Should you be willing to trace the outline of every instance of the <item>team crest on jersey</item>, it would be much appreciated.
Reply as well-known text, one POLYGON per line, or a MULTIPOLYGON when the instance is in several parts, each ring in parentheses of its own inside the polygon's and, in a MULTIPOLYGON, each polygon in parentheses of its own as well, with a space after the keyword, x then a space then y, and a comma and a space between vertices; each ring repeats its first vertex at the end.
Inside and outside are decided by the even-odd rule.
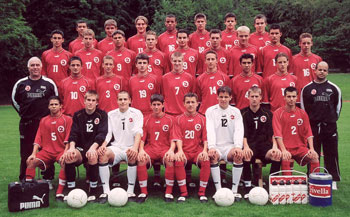
POLYGON ((195 130, 198 131, 202 130, 201 129, 201 125, 200 124, 196 124, 195 126, 195 130))
POLYGON ((131 61, 132 60, 128 57, 127 56, 124 60, 126 63, 130 63, 131 61))
POLYGON ((98 57, 94 57, 94 62, 97 63, 100 61, 98 57))
POLYGON ((63 58, 60 62, 60 63, 62 66, 66 66, 67 65, 67 61, 64 59, 63 58))
POLYGON ((64 126, 59 126, 57 129, 57 131, 61 133, 64 132, 64 128, 65 130, 64 126))
POLYGON ((218 80, 217 83, 217 85, 221 87, 222 85, 223 87, 223 81, 222 80, 218 80))
POLYGON ((239 40, 235 40, 234 43, 234 45, 238 45, 239 44, 239 40))
POLYGON ((27 85, 25 88, 26 91, 30 91, 31 90, 31 86, 27 85))
POLYGON ((80 86, 79 90, 81 91, 79 92, 85 92, 86 91, 86 87, 84 86, 80 86))
POLYGON ((210 41, 207 41, 206 44, 207 47, 210 47, 211 43, 210 41))
POLYGON ((312 89, 311 92, 312 95, 315 95, 317 93, 316 89, 312 89))
POLYGON ((133 122, 133 118, 129 118, 129 122, 132 123, 133 122))
POLYGON ((153 83, 149 83, 148 86, 148 87, 150 90, 154 89, 154 84, 153 83))
POLYGON ((261 122, 264 123, 266 122, 267 118, 266 116, 261 116, 260 119, 261 122))
POLYGON ((194 56, 190 56, 189 58, 189 62, 193 63, 195 61, 195 57, 194 56))
POLYGON ((297 119, 297 125, 300 126, 303 124, 303 119, 297 119))
POLYGON ((226 63, 226 58, 224 57, 222 57, 219 59, 220 63, 226 63))
POLYGON ((115 84, 114 87, 115 90, 120 90, 120 85, 119 84, 115 84))
POLYGON ((100 122, 100 119, 98 118, 97 117, 94 121, 94 122, 97 126, 100 122))
POLYGON ((183 81, 182 83, 183 87, 188 87, 189 85, 188 81, 183 81))
POLYGON ((316 68, 316 63, 312 63, 311 66, 311 67, 314 71, 316 68))
POLYGON ((165 132, 169 131, 169 126, 167 125, 163 125, 162 130, 163 128, 164 133, 165 132))
POLYGON ((154 65, 160 65, 161 63, 162 62, 158 59, 155 59, 154 63, 156 64, 154 65))
POLYGON ((231 120, 234 120, 235 116, 234 118, 234 115, 232 115, 230 116, 231 120))
POLYGON ((294 82, 290 82, 290 86, 293 87, 295 87, 295 83, 294 82))

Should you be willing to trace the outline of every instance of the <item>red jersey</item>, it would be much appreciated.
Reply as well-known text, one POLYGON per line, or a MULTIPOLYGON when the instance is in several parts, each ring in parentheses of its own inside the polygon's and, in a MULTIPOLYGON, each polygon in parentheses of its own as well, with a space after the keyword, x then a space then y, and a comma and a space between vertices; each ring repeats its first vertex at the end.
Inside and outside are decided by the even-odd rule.
POLYGON ((123 77, 116 75, 114 75, 110 77, 104 75, 99 77, 96 80, 95 87, 96 85, 96 90, 99 96, 99 105, 98 103, 99 108, 107 112, 107 113, 112 110, 118 108, 117 97, 119 92, 124 90, 128 92, 128 83, 123 77))
POLYGON ((172 52, 170 53, 168 57, 169 61, 169 69, 172 70, 171 57, 172 53, 177 52, 179 52, 183 54, 184 55, 183 68, 184 72, 186 72, 190 74, 195 77, 197 72, 197 67, 199 56, 199 54, 197 50, 191 48, 183 49, 179 49, 179 48, 172 52))
POLYGON ((244 108, 250 105, 250 103, 248 97, 248 89, 254 86, 260 87, 262 89, 263 85, 263 81, 262 77, 254 73, 253 72, 251 76, 246 76, 246 75, 242 73, 237 75, 230 81, 230 86, 232 90, 232 103, 239 109, 240 109, 244 108))
POLYGON ((307 140, 309 137, 313 137, 312 132, 309 121, 309 117, 305 111, 297 107, 296 107, 294 111, 287 111, 284 105, 275 111, 273 117, 273 126, 274 136, 277 137, 282 138, 284 144, 287 149, 293 149, 302 146, 307 147, 307 140))
POLYGON ((257 33, 258 32, 251 33, 248 41, 248 43, 254 45, 258 50, 263 47, 271 43, 270 40, 269 33, 267 32, 263 33, 262 35, 257 33))
MULTIPOLYGON (((76 39, 69 43, 69 52, 74 53, 83 48, 84 48, 83 38, 76 38, 76 39)), ((98 44, 98 42, 95 38, 94 40, 93 47, 96 48, 97 48, 98 44)))
POLYGON ((148 52, 144 51, 143 53, 147 54, 149 57, 149 59, 148 72, 152 74, 156 75, 156 76, 160 82, 161 81, 161 77, 167 72, 168 72, 168 61, 167 57, 164 53, 157 49, 154 51, 150 51, 148 52))
POLYGON ((218 65, 217 63, 217 65, 219 70, 226 74, 228 74, 229 70, 230 58, 230 52, 222 47, 220 47, 220 48, 216 50, 211 48, 207 48, 203 53, 199 54, 199 57, 197 74, 201 74, 205 71, 207 67, 205 63, 205 53, 210 50, 214 50, 217 54, 218 65))
POLYGON ((217 71, 216 73, 211 73, 205 72, 198 77, 197 78, 197 89, 199 100, 201 103, 199 110, 199 114, 200 113, 204 115, 206 111, 209 107, 214 105, 217 104, 217 89, 222 86, 228 86, 230 81, 229 77, 221 71, 217 71))
POLYGON ((229 74, 231 76, 235 76, 239 75, 242 71, 242 68, 240 64, 240 60, 239 60, 242 55, 246 53, 253 55, 254 59, 252 67, 252 72, 255 73, 256 71, 257 62, 258 52, 257 48, 255 46, 248 44, 248 46, 244 48, 238 45, 233 47, 230 51, 230 55, 229 74))
POLYGON ((101 51, 102 52, 104 56, 110 51, 115 49, 115 45, 113 41, 113 38, 109 38, 107 37, 105 38, 99 42, 98 41, 97 49, 101 51))
POLYGON ((166 149, 167 151, 170 147, 170 143, 174 138, 174 126, 175 122, 174 117, 171 116, 167 114, 165 114, 161 117, 156 117, 152 114, 147 116, 144 120, 143 129, 143 134, 142 141, 144 141, 146 146, 152 146, 153 149, 161 151, 166 149))
POLYGON ((63 113, 68 115, 73 116, 75 112, 80 110, 84 108, 84 97, 87 91, 89 90, 93 90, 95 89, 94 82, 90 79, 82 75, 82 76, 78 78, 74 78, 71 76, 67 77, 66 79, 62 80, 59 86, 59 95, 61 98, 63 102, 63 113))
POLYGON ((109 55, 113 57, 115 66, 113 72, 117 75, 124 77, 127 81, 130 78, 133 73, 135 60, 136 55, 135 52, 124 47, 119 50, 118 51, 114 50, 108 52, 107 55, 109 55))
POLYGON ((150 106, 150 98, 153 94, 158 93, 159 95, 160 91, 160 84, 156 76, 152 74, 148 74, 145 76, 141 76, 137 74, 130 78, 129 83, 129 87, 130 93, 132 100, 131 107, 133 107, 140 110, 143 114, 145 116, 153 112, 150 106))
POLYGON ((301 89, 307 84, 314 80, 314 74, 316 70, 316 67, 317 63, 321 62, 322 58, 315 54, 311 53, 311 55, 309 56, 305 56, 300 53, 293 56, 293 63, 292 67, 290 71, 298 78, 298 84, 301 89))
POLYGON ((271 111, 275 111, 278 108, 285 105, 284 96, 284 89, 289 86, 291 86, 296 87, 297 81, 297 80, 296 76, 289 74, 289 73, 282 75, 276 73, 264 79, 264 85, 263 83, 264 89, 263 93, 264 95, 263 102, 267 103, 269 102, 271 106, 271 111))
POLYGON ((167 31, 163 33, 158 37, 157 49, 158 48, 160 50, 165 53, 169 53, 174 51, 177 47, 177 39, 176 37, 177 31, 173 33, 168 33, 167 31))
POLYGON ((145 39, 145 35, 135 34, 137 35, 135 35, 131 37, 127 40, 127 45, 128 49, 129 49, 133 51, 137 54, 141 53, 145 50, 146 46, 145 39))
POLYGON ((207 141, 206 122, 205 117, 197 112, 195 116, 193 116, 185 113, 176 117, 175 132, 175 139, 177 140, 181 140, 183 143, 183 151, 186 153, 195 153, 199 151, 203 150, 203 142, 207 141))
POLYGON ((171 72, 169 72, 162 77, 162 92, 164 96, 164 100, 165 112, 175 115, 178 115, 186 111, 185 110, 183 100, 185 94, 189 92, 196 92, 196 81, 193 76, 189 74, 184 72, 180 74, 171 72))
POLYGON ((42 70, 41 74, 47 77, 52 79, 58 85, 60 81, 69 76, 68 74, 69 64, 68 65, 69 60, 72 56, 73 55, 69 52, 63 49, 58 52, 57 52, 52 49, 50 49, 43 52, 41 60, 42 60, 42 70))
POLYGON ((258 62, 257 73, 262 73, 262 78, 266 78, 270 75, 274 74, 277 70, 277 67, 275 61, 275 57, 278 53, 282 52, 288 55, 289 63, 288 69, 292 68, 292 53, 290 49, 285 46, 281 44, 279 46, 270 44, 269 44, 259 50, 258 55, 258 62))
POLYGON ((188 45, 192 48, 196 50, 200 53, 203 53, 204 50, 210 47, 211 44, 210 39, 209 32, 205 30, 204 34, 200 33, 197 31, 196 31, 191 34, 190 33, 188 45))
POLYGON ((237 37, 237 31, 230 32, 226 30, 224 30, 221 32, 222 36, 221 46, 227 50, 229 50, 233 47, 239 44, 239 41, 237 37))
POLYGON ((84 48, 76 52, 75 55, 80 57, 82 59, 83 65, 82 74, 87 77, 95 81, 97 77, 101 76, 102 73, 101 68, 102 63, 103 59, 103 55, 101 51, 94 48, 93 49, 88 51, 84 48))
POLYGON ((53 117, 50 115, 46 116, 40 120, 39 128, 38 128, 35 139, 34 144, 38 144, 42 150, 44 150, 51 154, 56 155, 62 153, 65 149, 65 144, 68 143, 68 140, 72 124, 72 118, 66 115, 62 114, 58 117, 53 117))

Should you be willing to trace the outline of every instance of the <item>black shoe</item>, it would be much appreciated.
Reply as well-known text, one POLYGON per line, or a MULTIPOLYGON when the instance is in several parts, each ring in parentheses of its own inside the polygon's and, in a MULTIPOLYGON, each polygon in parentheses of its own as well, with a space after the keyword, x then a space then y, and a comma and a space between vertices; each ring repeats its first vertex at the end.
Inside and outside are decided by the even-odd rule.
POLYGON ((64 196, 65 198, 64 194, 56 194, 55 198, 56 202, 64 202, 64 196))
POLYGON ((174 201, 174 198, 172 194, 165 194, 164 198, 165 202, 169 202, 167 203, 172 202, 174 201))
POLYGON ((108 200, 108 194, 106 193, 104 193, 100 195, 98 199, 98 203, 103 204, 105 204, 108 200))
POLYGON ((97 189, 93 188, 91 188, 89 192, 88 199, 87 197, 87 202, 96 203, 98 202, 97 189))
POLYGON ((135 194, 133 193, 127 193, 128 195, 128 202, 136 202, 137 199, 135 194))
POLYGON ((137 203, 143 203, 147 200, 148 196, 147 194, 142 193, 138 195, 137 199, 137 203))
POLYGON ((200 196, 199 195, 199 199, 201 203, 207 203, 208 202, 208 198, 204 195, 200 196))

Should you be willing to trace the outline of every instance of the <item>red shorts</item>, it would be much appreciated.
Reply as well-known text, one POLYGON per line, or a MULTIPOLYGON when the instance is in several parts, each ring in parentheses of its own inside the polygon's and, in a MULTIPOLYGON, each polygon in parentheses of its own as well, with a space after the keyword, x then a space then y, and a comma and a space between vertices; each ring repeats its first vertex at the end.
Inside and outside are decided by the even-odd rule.
POLYGON ((54 154, 50 153, 45 150, 41 150, 36 154, 36 158, 43 162, 44 166, 44 170, 45 170, 49 167, 48 166, 55 162, 58 162, 61 157, 62 156, 64 152, 62 152, 58 154, 54 154))
POLYGON ((192 163, 190 164, 194 163, 197 164, 198 162, 197 163, 198 159, 198 155, 204 150, 200 150, 196 152, 190 152, 192 153, 186 152, 184 153, 186 157, 187 161, 187 164, 192 163))
POLYGON ((291 153, 292 157, 299 165, 303 166, 307 164, 308 162, 308 161, 305 157, 309 151, 310 150, 306 147, 304 146, 300 146, 298 147, 290 149, 288 147, 287 150, 288 151, 291 153))
POLYGON ((160 149, 155 149, 155 148, 149 145, 146 145, 144 149, 145 151, 149 156, 152 162, 157 161, 161 161, 159 162, 163 163, 163 158, 165 154, 169 149, 164 149, 158 150, 160 149))

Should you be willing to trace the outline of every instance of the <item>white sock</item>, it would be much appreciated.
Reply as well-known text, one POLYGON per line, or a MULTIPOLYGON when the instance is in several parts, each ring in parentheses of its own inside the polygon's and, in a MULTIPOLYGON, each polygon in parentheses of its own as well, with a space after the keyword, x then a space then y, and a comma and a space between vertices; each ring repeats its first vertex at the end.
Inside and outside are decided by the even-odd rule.
POLYGON ((211 173, 212 177, 216 190, 222 189, 221 188, 221 181, 220 170, 219 165, 211 165, 211 173))
POLYGON ((103 192, 108 194, 110 191, 109 181, 110 177, 110 173, 108 164, 104 164, 99 166, 99 174, 102 184, 103 188, 103 192))
POLYGON ((239 183, 243 169, 243 163, 241 164, 235 164, 233 165, 232 174, 232 191, 233 193, 237 193, 238 189, 239 183))
POLYGON ((128 165, 127 170, 128 186, 127 192, 130 193, 134 193, 134 189, 136 180, 137 172, 137 166, 135 165, 131 165, 133 166, 128 165))

